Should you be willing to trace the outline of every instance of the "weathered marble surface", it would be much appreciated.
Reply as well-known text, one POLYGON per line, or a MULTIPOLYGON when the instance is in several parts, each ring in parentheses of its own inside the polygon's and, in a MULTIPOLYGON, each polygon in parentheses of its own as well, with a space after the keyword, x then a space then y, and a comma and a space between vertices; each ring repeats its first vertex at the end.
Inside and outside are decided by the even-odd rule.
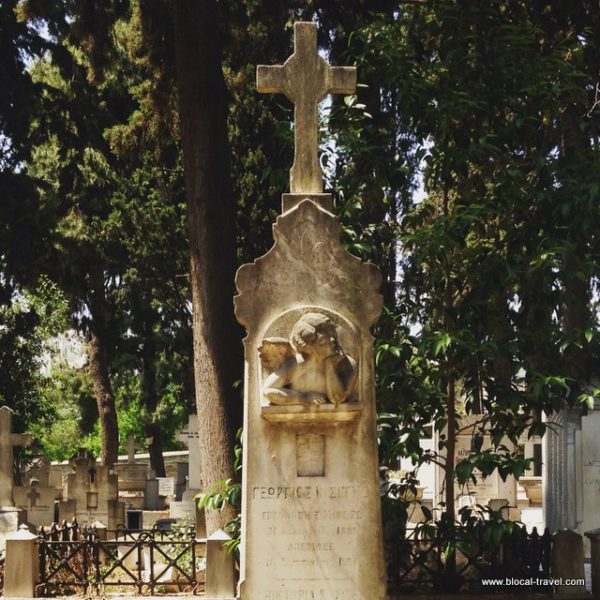
POLYGON ((28 486, 18 486, 14 488, 15 505, 27 511, 27 522, 37 527, 48 526, 54 521, 56 489, 54 487, 41 485, 35 480, 28 486))
POLYGON ((317 53, 317 24, 306 22, 295 22, 294 27, 294 53, 283 65, 275 66, 260 65, 257 70, 257 91, 265 93, 282 93, 295 104, 295 148, 294 161, 290 174, 290 190, 294 193, 322 193, 322 174, 318 158, 318 131, 317 110, 319 102, 329 93, 336 94, 352 94, 356 88, 356 69, 352 67, 332 67, 317 53))
POLYGON ((334 216, 307 198, 278 218, 274 228, 275 245, 265 256, 239 269, 236 281, 239 293, 235 300, 236 314, 249 333, 244 341, 246 359, 241 573, 240 592, 241 600, 275 600, 281 598, 318 598, 322 600, 378 600, 386 598, 379 496, 372 338, 369 329, 381 311, 380 276, 377 269, 348 254, 339 243, 340 225, 334 216), (294 324, 306 313, 325 314, 335 326, 339 345, 357 364, 356 390, 342 403, 269 405, 264 396, 265 369, 258 351, 265 338, 289 339, 294 324))

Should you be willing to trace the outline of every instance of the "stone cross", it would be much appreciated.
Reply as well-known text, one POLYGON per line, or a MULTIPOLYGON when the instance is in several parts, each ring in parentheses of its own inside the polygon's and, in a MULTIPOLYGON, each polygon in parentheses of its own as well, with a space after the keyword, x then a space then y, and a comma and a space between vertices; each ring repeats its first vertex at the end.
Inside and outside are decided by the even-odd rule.
POLYGON ((29 446, 33 441, 33 437, 28 434, 18 434, 12 433, 12 411, 7 405, 0 408, 0 507, 5 507, 14 506, 13 490, 14 486, 13 479, 13 446, 29 446))
POLYGON ((295 106, 295 148, 294 161, 290 174, 290 192, 295 193, 321 193, 323 188, 321 171, 318 158, 318 124, 317 117, 318 105, 328 93, 337 94, 350 94, 356 90, 356 67, 332 67, 317 53, 317 25, 309 22, 295 22, 294 27, 294 52, 283 65, 271 66, 259 65, 257 71, 257 91, 263 93, 283 93, 295 106))
POLYGON ((37 503, 37 499, 40 498, 41 494, 37 491, 37 485, 32 485, 30 490, 27 494, 27 496, 30 500, 30 505, 31 507, 35 507, 37 503))
POLYGON ((135 452, 138 447, 136 443, 133 435, 129 435, 125 447, 127 449, 128 457, 128 463, 135 463, 135 452))

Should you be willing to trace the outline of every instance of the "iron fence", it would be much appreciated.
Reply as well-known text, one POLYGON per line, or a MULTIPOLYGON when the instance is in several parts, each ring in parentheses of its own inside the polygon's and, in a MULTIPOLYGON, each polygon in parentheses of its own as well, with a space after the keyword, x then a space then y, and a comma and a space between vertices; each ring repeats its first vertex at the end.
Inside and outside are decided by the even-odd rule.
POLYGON ((430 590, 448 592, 468 591, 493 592, 493 588, 482 585, 485 579, 501 579, 530 580, 533 584, 519 587, 520 592, 543 592, 552 590, 549 586, 539 582, 550 578, 550 563, 552 538, 548 529, 540 536, 535 527, 529 534, 525 527, 515 526, 511 532, 504 535, 499 543, 491 550, 489 540, 483 539, 484 531, 475 532, 466 551, 461 544, 457 544, 455 569, 448 571, 447 566, 447 540, 435 536, 427 539, 402 539, 388 546, 388 580, 390 591, 396 593, 418 593, 430 590))
POLYGON ((137 594, 153 594, 165 591, 199 593, 203 590, 206 547, 206 540, 196 538, 191 528, 166 531, 157 529, 133 531, 120 527, 115 530, 97 529, 91 526, 81 527, 75 522, 54 525, 47 531, 42 529, 39 535, 40 576, 37 587, 38 595, 60 595, 93 591, 97 593, 108 588, 113 592, 134 588, 137 594))

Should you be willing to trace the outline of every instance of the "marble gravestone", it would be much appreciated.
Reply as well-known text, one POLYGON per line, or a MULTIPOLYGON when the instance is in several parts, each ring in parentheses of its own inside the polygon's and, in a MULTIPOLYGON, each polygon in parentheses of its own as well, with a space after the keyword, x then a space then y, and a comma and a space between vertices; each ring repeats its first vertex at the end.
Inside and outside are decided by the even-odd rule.
POLYGON ((171 518, 190 520, 194 521, 198 515, 197 504, 193 497, 201 491, 202 483, 201 483, 200 460, 200 452, 199 435, 196 414, 190 414, 188 418, 188 426, 176 433, 176 439, 188 447, 188 476, 186 489, 182 492, 181 500, 172 500, 169 505, 169 509, 171 518))
POLYGON ((97 464, 95 458, 86 449, 80 449, 69 463, 74 472, 68 474, 65 489, 65 499, 59 502, 59 521, 76 519, 79 524, 89 524, 98 521, 104 524, 110 529, 115 529, 117 525, 125 523, 125 506, 123 502, 118 501, 118 477, 109 466, 97 464))
POLYGON ((13 460, 13 446, 30 446, 34 438, 28 434, 17 434, 12 432, 12 416, 13 412, 8 406, 1 406, 0 411, 0 550, 4 550, 5 540, 5 535, 17 531, 24 516, 23 511, 15 506, 14 499, 13 460))
POLYGON ((330 67, 316 52, 316 24, 295 23, 295 52, 282 67, 258 67, 258 91, 285 93, 295 104, 296 151, 291 177, 291 193, 283 196, 283 212, 273 227, 275 244, 266 255, 240 268, 237 275, 236 317, 246 327, 245 352, 244 445, 242 525, 239 600, 313 599, 318 600, 381 600, 387 596, 382 544, 374 388, 373 341, 369 328, 380 315, 382 300, 378 290, 381 278, 377 269, 346 252, 339 241, 341 226, 331 210, 331 196, 323 193, 317 157, 316 105, 328 93, 352 93, 355 83, 355 69, 330 67))
POLYGON ((15 504, 26 511, 27 517, 27 522, 37 527, 48 526, 52 524, 55 520, 55 503, 56 489, 50 486, 40 484, 37 480, 32 480, 29 486, 18 486, 14 488, 15 504))
POLYGON ((184 444, 188 449, 188 489, 196 492, 201 489, 200 454, 199 434, 196 414, 190 414, 188 418, 188 426, 176 433, 176 439, 184 444))
POLYGON ((125 446, 128 458, 126 463, 115 464, 114 469, 118 477, 119 485, 119 490, 140 491, 144 491, 148 470, 147 464, 139 464, 135 462, 135 456, 136 444, 133 435, 129 435, 125 446))

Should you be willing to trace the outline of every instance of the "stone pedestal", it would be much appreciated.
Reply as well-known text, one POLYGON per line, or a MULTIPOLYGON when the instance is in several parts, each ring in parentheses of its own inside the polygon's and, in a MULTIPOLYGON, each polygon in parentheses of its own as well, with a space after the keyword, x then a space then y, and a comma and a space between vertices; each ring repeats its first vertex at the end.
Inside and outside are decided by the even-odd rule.
MULTIPOLYGON (((581 535, 571 530, 560 530, 553 535, 553 541, 551 559, 551 574, 553 579, 560 579, 564 582, 575 579, 585 580, 583 540, 581 535)), ((565 585, 559 585, 555 586, 555 593, 566 596, 579 595, 585 592, 585 585, 565 585)))
POLYGON ((6 539, 6 552, 4 594, 4 598, 32 598, 35 594, 35 586, 37 582, 39 570, 38 551, 36 544, 37 536, 28 531, 26 526, 22 525, 18 532, 9 535, 6 539))
POLYGON ((340 224, 330 212, 298 193, 290 209, 278 218, 274 228, 275 246, 263 257, 239 269, 237 279, 236 315, 248 332, 245 342, 245 387, 244 452, 240 600, 274 600, 280 598, 317 598, 321 600, 381 600, 386 598, 386 580, 383 557, 374 388, 373 341, 369 329, 381 311, 381 296, 377 293, 380 277, 376 268, 346 253, 339 242, 340 224), (302 355, 298 348, 318 343, 332 344, 330 358, 341 367, 334 378, 346 395, 331 388, 327 374, 312 362, 318 351, 313 348, 302 355), (279 405, 269 398, 284 401, 290 397, 296 404, 279 405), (346 383, 355 376, 355 386, 346 383))
POLYGON ((211 535, 207 540, 206 549, 206 567, 205 598, 210 599, 230 599, 235 597, 234 559, 232 554, 227 551, 225 543, 231 539, 224 531, 218 530, 211 535))

